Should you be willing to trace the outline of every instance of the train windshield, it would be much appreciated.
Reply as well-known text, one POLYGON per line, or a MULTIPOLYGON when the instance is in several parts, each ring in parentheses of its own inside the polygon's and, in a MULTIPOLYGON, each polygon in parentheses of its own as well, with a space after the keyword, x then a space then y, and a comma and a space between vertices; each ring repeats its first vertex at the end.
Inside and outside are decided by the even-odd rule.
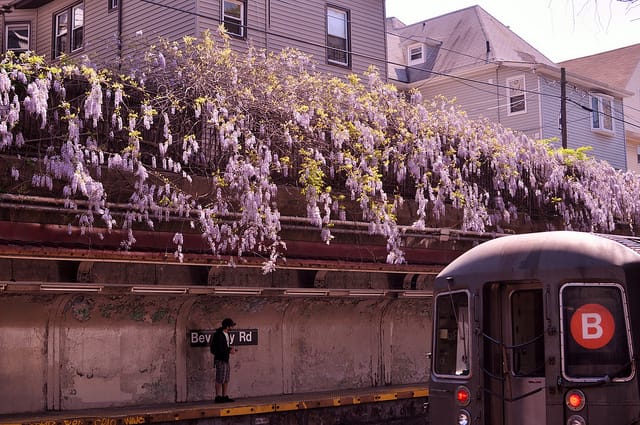
POLYGON ((434 373, 439 375, 466 376, 470 374, 469 365, 469 298, 467 292, 447 292, 437 296, 435 306, 434 362, 433 369, 434 373))
POLYGON ((561 287, 561 314, 563 337, 563 373, 566 379, 577 381, 587 381, 606 380, 621 381, 629 379, 633 373, 632 356, 626 304, 622 287, 616 284, 586 284, 570 283, 561 287))

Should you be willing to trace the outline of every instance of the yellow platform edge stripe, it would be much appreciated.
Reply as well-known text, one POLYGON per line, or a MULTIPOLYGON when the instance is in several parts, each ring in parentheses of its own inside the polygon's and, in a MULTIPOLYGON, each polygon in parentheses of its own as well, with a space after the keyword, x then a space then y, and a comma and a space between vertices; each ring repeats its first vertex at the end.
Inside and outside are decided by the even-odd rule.
MULTIPOLYGON (((238 406, 206 406, 177 408, 169 411, 121 415, 108 415, 97 417, 76 416, 62 417, 58 416, 49 418, 44 414, 36 416, 31 420, 23 420, 19 422, 4 422, 0 420, 0 425, 141 425, 150 423, 167 422, 200 418, 240 416, 262 414, 277 412, 346 406, 365 403, 370 403, 428 397, 430 391, 425 387, 408 387, 401 390, 374 392, 358 395, 331 396, 306 398, 302 397, 298 400, 273 403, 238 406)), ((147 407, 146 410, 154 410, 147 407)))

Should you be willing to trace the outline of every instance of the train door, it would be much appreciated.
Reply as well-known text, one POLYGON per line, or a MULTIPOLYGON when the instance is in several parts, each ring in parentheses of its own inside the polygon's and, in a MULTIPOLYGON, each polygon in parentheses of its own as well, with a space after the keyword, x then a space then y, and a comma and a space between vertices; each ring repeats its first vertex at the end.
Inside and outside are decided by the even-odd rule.
POLYGON ((495 425, 545 425, 544 319, 543 302, 543 294, 541 286, 532 284, 494 283, 485 286, 483 297, 484 301, 483 312, 483 365, 485 397, 485 423, 495 425))

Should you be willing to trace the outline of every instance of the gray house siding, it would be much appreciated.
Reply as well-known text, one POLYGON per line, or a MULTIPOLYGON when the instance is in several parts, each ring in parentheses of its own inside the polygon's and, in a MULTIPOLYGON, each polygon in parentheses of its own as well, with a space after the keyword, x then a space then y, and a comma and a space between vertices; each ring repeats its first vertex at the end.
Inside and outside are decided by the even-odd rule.
POLYGON ((36 10, 16 10, 11 13, 2 15, 3 22, 2 31, 0 31, 0 37, 2 49, 4 49, 5 45, 5 38, 6 34, 5 31, 6 25, 13 24, 17 24, 30 23, 30 45, 32 50, 35 45, 35 35, 36 10))
MULTIPOLYGON (((386 59, 384 0, 339 0, 329 3, 322 1, 293 2, 282 0, 251 0, 246 2, 246 38, 232 37, 231 44, 236 51, 244 51, 248 45, 273 51, 279 51, 286 47, 294 47, 313 56, 319 70, 343 76, 353 72, 362 74, 372 64, 384 75, 386 59), (351 63, 349 67, 334 66, 326 62, 326 6, 334 6, 350 11, 351 63)), ((74 57, 89 56, 91 60, 100 64, 108 63, 113 64, 118 54, 118 33, 122 31, 122 53, 126 60, 128 55, 134 58, 139 49, 152 42, 159 36, 171 40, 181 40, 185 35, 198 36, 208 29, 215 33, 222 20, 221 0, 180 0, 155 4, 141 0, 128 0, 120 2, 120 10, 109 10, 107 0, 85 0, 85 34, 83 50, 73 53, 74 57)), ((46 3, 36 9, 22 9, 20 13, 31 14, 33 48, 37 53, 51 57, 53 46, 53 18, 55 13, 80 2, 76 0, 54 0, 46 3)))
MULTIPOLYGON (((269 19, 266 0, 260 1, 248 1, 246 13, 246 37, 242 39, 232 37, 231 42, 232 48, 237 51, 244 51, 249 44, 256 48, 267 48, 267 23, 269 19)), ((196 34, 200 35, 208 30, 213 34, 217 34, 217 29, 222 21, 222 0, 202 0, 198 2, 198 8, 196 26, 196 34)))
MULTIPOLYGON (((178 39, 187 34, 195 35, 195 19, 193 14, 195 6, 193 1, 185 0, 174 2, 171 7, 185 11, 177 11, 138 0, 128 0, 121 3, 122 11, 122 40, 123 52, 134 51, 146 42, 160 36, 172 39, 178 39)), ((79 58, 86 54, 90 59, 99 63, 112 63, 117 56, 118 22, 120 12, 116 9, 109 10, 107 0, 84 0, 84 45, 82 49, 71 54, 70 57, 79 58)), ((15 17, 19 14, 31 15, 32 50, 48 58, 53 56, 54 15, 71 6, 81 3, 76 0, 48 2, 36 10, 31 9, 15 10, 15 17)))
POLYGON ((157 6, 140 0, 125 0, 123 4, 122 14, 123 18, 122 30, 123 50, 124 55, 138 51, 142 44, 151 43, 159 37, 171 40, 179 40, 187 35, 195 36, 196 10, 196 2, 189 0, 175 0, 171 2, 165 2, 172 7, 157 6))
MULTIPOLYGON (((567 117, 567 146, 570 150, 589 145, 592 149, 589 155, 608 162, 616 169, 626 170, 625 130, 623 120, 621 99, 614 98, 613 114, 614 124, 614 135, 604 135, 591 130, 591 112, 581 107, 590 108, 590 90, 569 84, 566 91, 568 100, 566 105, 567 117)), ((561 147, 561 133, 559 122, 561 104, 560 99, 560 85, 558 81, 540 76, 541 84, 543 108, 543 138, 555 138, 556 140, 552 143, 554 147, 561 147)))
POLYGON ((538 89, 538 78, 530 69, 522 69, 502 67, 491 68, 487 67, 481 72, 455 77, 443 77, 435 81, 425 81, 419 85, 424 100, 429 100, 437 96, 441 95, 448 99, 455 99, 455 103, 473 119, 484 119, 501 124, 516 131, 520 131, 533 138, 541 138, 540 123, 540 115, 538 89), (525 91, 526 112, 510 115, 508 111, 509 103, 506 85, 508 78, 524 75, 525 83, 525 91))
POLYGON ((269 27, 269 36, 268 49, 274 51, 278 51, 285 47, 294 47, 313 55, 318 70, 340 75, 346 75, 352 73, 360 74, 368 69, 370 65, 374 65, 384 77, 386 58, 384 10, 384 2, 379 0, 375 1, 367 0, 353 0, 329 2, 299 2, 293 3, 280 0, 272 0, 269 27), (326 60, 326 6, 335 6, 349 11, 350 15, 351 57, 351 67, 343 67, 329 64, 326 60))

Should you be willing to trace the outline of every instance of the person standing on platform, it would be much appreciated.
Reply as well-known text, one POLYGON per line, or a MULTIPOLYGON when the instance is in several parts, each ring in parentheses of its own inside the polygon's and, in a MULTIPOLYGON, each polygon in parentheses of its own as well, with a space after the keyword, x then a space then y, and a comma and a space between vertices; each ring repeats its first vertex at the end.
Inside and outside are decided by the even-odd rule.
POLYGON ((228 397, 228 385, 230 378, 230 367, 229 358, 232 351, 231 340, 229 332, 236 324, 231 318, 225 318, 221 323, 221 327, 217 328, 212 337, 210 351, 214 356, 215 378, 215 403, 220 403, 233 402, 234 400, 228 397))

